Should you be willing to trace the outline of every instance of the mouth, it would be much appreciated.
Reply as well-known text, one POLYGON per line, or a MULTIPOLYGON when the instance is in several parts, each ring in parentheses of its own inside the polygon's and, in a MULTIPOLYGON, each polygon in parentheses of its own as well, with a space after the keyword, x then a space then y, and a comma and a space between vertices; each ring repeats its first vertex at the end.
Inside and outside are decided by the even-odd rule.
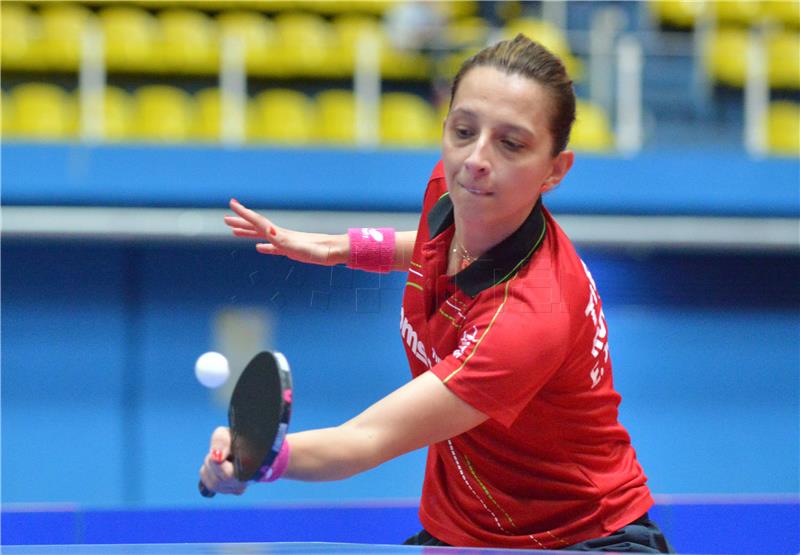
POLYGON ((493 193, 479 187, 465 185, 461 182, 457 182, 460 188, 464 189, 471 194, 479 196, 489 196, 493 195, 493 193))

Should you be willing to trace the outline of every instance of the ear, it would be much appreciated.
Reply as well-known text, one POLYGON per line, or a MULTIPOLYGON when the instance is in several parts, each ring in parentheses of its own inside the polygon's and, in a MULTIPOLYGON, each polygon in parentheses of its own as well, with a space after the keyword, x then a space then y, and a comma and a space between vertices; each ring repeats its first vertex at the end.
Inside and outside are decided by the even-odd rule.
POLYGON ((564 150, 557 155, 553 160, 552 173, 545 179, 542 192, 545 192, 554 189, 566 175, 572 166, 574 161, 574 152, 569 150, 564 150))

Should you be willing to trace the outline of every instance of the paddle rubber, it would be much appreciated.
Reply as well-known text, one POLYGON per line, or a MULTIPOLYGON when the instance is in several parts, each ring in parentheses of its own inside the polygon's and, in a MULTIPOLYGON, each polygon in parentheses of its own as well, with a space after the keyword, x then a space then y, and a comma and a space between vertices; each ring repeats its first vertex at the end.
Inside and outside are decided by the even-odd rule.
MULTIPOLYGON (((241 482, 256 481, 262 478, 278 456, 287 432, 291 413, 292 395, 291 374, 287 359, 280 353, 264 351, 255 356, 248 364, 238 379, 231 398, 228 413, 229 428, 231 432, 231 454, 229 458, 233 463, 235 477, 241 482)), ((199 482, 200 493, 206 497, 213 497, 215 493, 199 482)))

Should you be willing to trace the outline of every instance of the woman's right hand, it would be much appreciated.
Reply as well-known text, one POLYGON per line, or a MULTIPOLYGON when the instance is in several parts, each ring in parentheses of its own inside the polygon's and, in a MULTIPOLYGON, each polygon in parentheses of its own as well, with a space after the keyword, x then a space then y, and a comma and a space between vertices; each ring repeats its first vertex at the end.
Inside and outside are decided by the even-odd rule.
POLYGON ((231 435, 228 427, 218 427, 212 434, 209 451, 204 460, 199 472, 201 481, 208 490, 218 493, 240 495, 245 492, 248 484, 237 480, 235 476, 234 467, 230 459, 231 435))
POLYGON ((224 220, 235 236, 263 240, 268 242, 256 244, 256 250, 263 254, 281 255, 300 262, 329 266, 346 263, 349 257, 349 239, 347 235, 334 235, 302 232, 277 227, 269 220, 257 212, 247 208, 235 199, 231 199, 229 206, 236 216, 225 216, 224 220))

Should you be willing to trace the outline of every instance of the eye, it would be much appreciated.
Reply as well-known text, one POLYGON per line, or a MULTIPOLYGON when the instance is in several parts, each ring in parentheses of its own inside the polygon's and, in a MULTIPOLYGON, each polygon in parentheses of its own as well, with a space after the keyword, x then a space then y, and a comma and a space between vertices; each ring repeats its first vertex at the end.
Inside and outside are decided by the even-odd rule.
POLYGON ((505 148, 513 152, 519 151, 524 148, 524 144, 518 142, 510 139, 502 139, 501 142, 505 148))
POLYGON ((471 137, 474 133, 470 128, 463 126, 456 126, 453 128, 453 132, 456 137, 460 139, 466 139, 471 137))

